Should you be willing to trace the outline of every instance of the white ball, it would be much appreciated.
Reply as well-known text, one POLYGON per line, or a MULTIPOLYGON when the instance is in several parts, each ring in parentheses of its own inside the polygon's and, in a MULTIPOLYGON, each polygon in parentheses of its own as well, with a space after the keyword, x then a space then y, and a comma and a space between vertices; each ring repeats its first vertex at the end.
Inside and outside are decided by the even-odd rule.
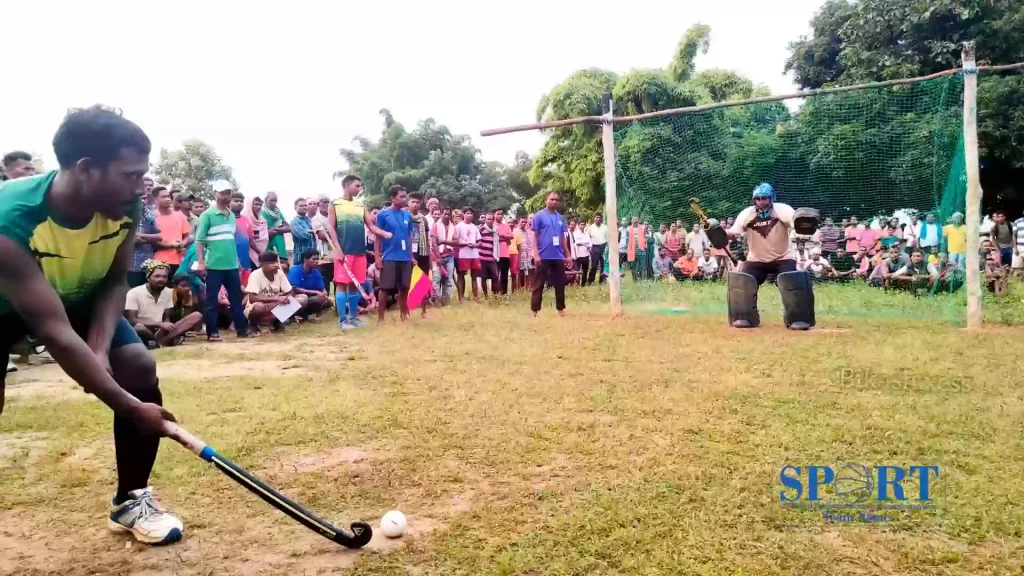
POLYGON ((391 510, 384 515, 380 521, 380 526, 382 534, 389 538, 398 538, 405 534, 407 530, 407 521, 405 515, 401 512, 397 510, 391 510))

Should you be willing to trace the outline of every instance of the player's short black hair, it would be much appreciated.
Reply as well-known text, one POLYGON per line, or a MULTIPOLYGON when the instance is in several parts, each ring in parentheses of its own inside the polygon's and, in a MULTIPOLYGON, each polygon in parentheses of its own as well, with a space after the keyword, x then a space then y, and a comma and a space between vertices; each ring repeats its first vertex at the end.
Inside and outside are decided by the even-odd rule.
POLYGON ((307 249, 301 253, 301 260, 303 261, 307 260, 311 258, 318 257, 319 255, 318 251, 314 249, 307 249))
POLYGON ((409 198, 414 199, 423 200, 423 194, 420 192, 413 192, 409 194, 409 198))
POLYGON ((258 259, 259 263, 266 263, 275 262, 279 260, 279 256, 276 252, 272 251, 265 251, 259 255, 258 259))
POLYGON ((349 174, 344 176, 341 183, 342 187, 346 187, 353 182, 356 181, 363 182, 359 176, 353 174, 349 174))
POLYGON ((402 192, 406 191, 404 187, 396 184, 397 185, 392 185, 389 189, 389 197, 393 199, 402 192))
POLYGON ((16 162, 21 160, 31 162, 34 158, 29 153, 20 150, 14 151, 8 153, 3 156, 2 163, 5 168, 8 168, 16 162))
POLYGON ((114 160, 118 158, 122 150, 126 148, 148 155, 151 151, 151 143, 148 137, 139 126, 123 117, 120 111, 98 105, 86 108, 72 109, 63 120, 53 139, 53 145, 59 166, 63 169, 70 168, 83 158, 91 158, 98 168, 105 168, 114 160))
POLYGON ((294 203, 293 206, 297 206, 300 202, 306 202, 306 200, 305 199, 300 197, 301 198, 297 198, 294 203))
POLYGON ((245 198, 244 193, 240 192, 236 190, 237 191, 232 191, 230 198, 233 199, 239 199, 244 200, 245 198))
POLYGON ((910 253, 912 255, 915 253, 921 253, 923 257, 924 253, 924 251, 920 247, 916 247, 912 249, 910 253))
POLYGON ((158 196, 159 192, 168 190, 165 186, 159 185, 153 187, 151 191, 151 195, 154 197, 158 196))

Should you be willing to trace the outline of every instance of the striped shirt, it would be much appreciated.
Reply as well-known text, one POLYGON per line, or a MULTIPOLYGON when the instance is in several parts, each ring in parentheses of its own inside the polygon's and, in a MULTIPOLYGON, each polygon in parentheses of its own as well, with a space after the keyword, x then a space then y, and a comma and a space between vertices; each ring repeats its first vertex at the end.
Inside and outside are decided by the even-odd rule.
POLYGON ((1024 217, 1023 217, 1016 220, 1013 224, 1013 231, 1017 247, 1019 252, 1024 253, 1024 217))
POLYGON ((205 211, 200 217, 196 230, 196 242, 203 246, 203 259, 208 270, 229 270, 238 269, 239 263, 235 240, 236 224, 235 215, 228 210, 222 212, 214 206, 205 211))
POLYGON ((496 240, 498 236, 494 227, 489 227, 485 224, 479 226, 481 240, 480 257, 482 261, 496 261, 500 253, 498 244, 496 240))

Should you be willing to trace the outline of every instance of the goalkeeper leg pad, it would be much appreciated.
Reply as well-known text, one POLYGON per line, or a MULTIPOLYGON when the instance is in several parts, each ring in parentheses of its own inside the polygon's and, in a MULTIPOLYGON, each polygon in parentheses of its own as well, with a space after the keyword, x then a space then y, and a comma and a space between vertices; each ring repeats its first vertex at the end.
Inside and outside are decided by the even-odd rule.
POLYGON ((795 330, 807 330, 815 325, 814 300, 811 277, 809 273, 805 271, 784 272, 777 276, 776 282, 780 291, 784 312, 785 327, 795 330))
POLYGON ((730 271, 727 278, 728 289, 728 312, 730 325, 739 328, 750 328, 759 326, 760 319, 757 307, 757 299, 758 283, 754 276, 742 272, 730 271))

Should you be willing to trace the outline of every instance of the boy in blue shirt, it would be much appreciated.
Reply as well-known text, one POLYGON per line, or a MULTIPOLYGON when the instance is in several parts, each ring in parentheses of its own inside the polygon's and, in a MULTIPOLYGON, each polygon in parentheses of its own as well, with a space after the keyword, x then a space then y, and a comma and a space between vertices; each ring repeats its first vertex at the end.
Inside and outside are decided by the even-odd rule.
POLYGON ((288 280, 296 294, 305 294, 308 298, 308 303, 301 313, 304 320, 309 318, 310 313, 314 314, 314 319, 318 319, 321 312, 330 309, 331 303, 323 278, 319 268, 319 251, 314 248, 310 248, 292 258, 300 258, 300 264, 289 267, 288 274, 288 280))
MULTIPOLYGON (((406 190, 401 185, 392 185, 389 190, 391 206, 380 211, 376 219, 376 224, 379 229, 392 235, 384 239, 377 235, 374 244, 375 264, 380 272, 380 288, 381 292, 396 293, 400 309, 400 317, 402 322, 408 321, 409 317, 407 298, 411 282, 412 268, 411 246, 412 242, 411 233, 412 215, 404 209, 407 198, 406 190)), ((378 306, 378 326, 384 322, 386 306, 378 306)))

